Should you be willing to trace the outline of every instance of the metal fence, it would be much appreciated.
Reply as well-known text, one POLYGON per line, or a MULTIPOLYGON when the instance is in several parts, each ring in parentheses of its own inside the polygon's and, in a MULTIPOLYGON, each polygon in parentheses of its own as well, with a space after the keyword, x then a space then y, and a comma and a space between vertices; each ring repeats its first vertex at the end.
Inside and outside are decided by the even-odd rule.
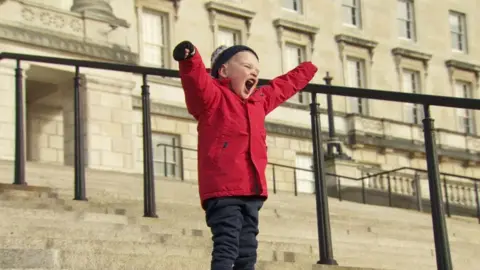
MULTIPOLYGON (((324 152, 320 129, 319 105, 317 101, 317 94, 326 94, 331 105, 331 95, 335 95, 418 104, 424 107, 424 117, 423 121, 428 180, 436 256, 438 269, 452 269, 451 255, 444 214, 445 210, 443 205, 441 180, 438 165, 438 160, 435 142, 434 123, 430 113, 430 106, 439 106, 477 110, 480 109, 480 99, 457 98, 441 96, 355 88, 316 84, 310 84, 302 91, 310 93, 311 99, 310 109, 315 183, 315 191, 319 248, 319 264, 336 264, 333 254, 328 206, 326 179, 326 174, 324 166, 324 152)), ((25 184, 24 100, 23 91, 22 62, 38 62, 70 66, 76 71, 72 85, 74 90, 75 168, 75 200, 86 200, 85 187, 85 160, 83 131, 85 127, 81 121, 83 98, 80 93, 81 75, 81 68, 90 68, 139 74, 143 77, 142 97, 144 164, 144 216, 149 217, 156 217, 151 125, 150 112, 150 96, 147 76, 179 77, 179 71, 130 65, 30 55, 10 53, 0 53, 0 60, 7 59, 16 60, 15 79, 15 102, 16 106, 15 119, 15 176, 14 183, 20 185, 25 184)), ((268 80, 260 80, 260 84, 267 84, 268 80)))

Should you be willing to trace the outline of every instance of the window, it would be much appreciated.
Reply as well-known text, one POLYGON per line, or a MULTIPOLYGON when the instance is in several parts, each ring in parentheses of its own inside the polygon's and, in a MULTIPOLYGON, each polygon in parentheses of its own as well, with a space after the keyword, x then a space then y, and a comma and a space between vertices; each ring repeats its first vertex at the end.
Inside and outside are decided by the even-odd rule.
MULTIPOLYGON (((457 123, 459 131, 464 133, 471 134, 475 134, 475 129, 473 115, 473 111, 466 109, 457 109, 457 123)), ((462 81, 457 81, 455 84, 455 96, 459 98, 473 98, 472 93, 472 84, 468 82, 462 81)))
POLYGON ((296 170, 297 190, 298 192, 307 193, 315 193, 315 185, 313 169, 313 160, 312 156, 308 155, 296 154, 296 168, 299 168, 296 170), (305 170, 299 170, 303 168, 305 170))
POLYGON ((168 57, 167 46, 167 26, 168 16, 162 13, 144 9, 142 12, 142 20, 143 52, 143 61, 146 65, 150 65, 163 68, 166 67, 168 57))
MULTIPOLYGON (((347 87, 365 88, 365 62, 363 59, 353 58, 347 57, 347 87)), ((352 97, 348 97, 350 105, 350 113, 367 114, 366 105, 366 100, 361 98, 352 97)))
POLYGON ((238 31, 226 28, 219 28, 218 34, 217 37, 217 47, 223 45, 225 45, 229 47, 235 45, 241 44, 240 36, 241 36, 240 32, 238 31))
POLYGON ((397 16, 399 31, 399 36, 402 38, 413 40, 415 39, 415 34, 414 11, 414 6, 412 0, 398 0, 397 5, 397 16))
MULTIPOLYGON (((404 69, 402 79, 402 84, 403 92, 410 93, 421 93, 420 72, 412 70, 404 69)), ((404 121, 415 124, 420 124, 423 117, 423 111, 421 107, 417 104, 405 103, 404 116, 404 121)))
POLYGON ((174 135, 158 133, 152 134, 153 149, 154 169, 154 173, 157 175, 168 177, 180 178, 181 174, 181 157, 180 140, 178 136, 174 135))
POLYGON ((302 13, 302 0, 282 0, 283 2, 283 6, 284 8, 295 12, 302 13))
POLYGON ((460 13, 456 12, 450 11, 449 18, 450 29, 451 35, 451 40, 452 48, 453 50, 462 52, 466 52, 466 25, 465 14, 460 13))
MULTIPOLYGON (((305 61, 306 57, 306 51, 304 46, 302 46, 290 43, 286 43, 284 48, 284 59, 285 73, 295 68, 301 63, 305 61)), ((290 102, 305 104, 308 102, 304 94, 302 93, 298 93, 292 97, 289 101, 290 102)))
POLYGON ((360 27, 360 0, 343 0, 343 4, 342 5, 343 9, 344 23, 348 25, 359 27, 360 27))

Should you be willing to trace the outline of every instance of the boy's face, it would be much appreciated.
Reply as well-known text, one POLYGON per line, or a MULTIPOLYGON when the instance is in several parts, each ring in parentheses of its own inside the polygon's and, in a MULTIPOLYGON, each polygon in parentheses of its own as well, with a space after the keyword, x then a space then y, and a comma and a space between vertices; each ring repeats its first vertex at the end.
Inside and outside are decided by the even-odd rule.
POLYGON ((233 56, 227 63, 220 68, 219 73, 220 77, 227 78, 231 79, 231 88, 237 95, 243 99, 247 99, 251 95, 255 89, 258 83, 259 63, 257 59, 254 54, 248 51, 241 51, 233 56))

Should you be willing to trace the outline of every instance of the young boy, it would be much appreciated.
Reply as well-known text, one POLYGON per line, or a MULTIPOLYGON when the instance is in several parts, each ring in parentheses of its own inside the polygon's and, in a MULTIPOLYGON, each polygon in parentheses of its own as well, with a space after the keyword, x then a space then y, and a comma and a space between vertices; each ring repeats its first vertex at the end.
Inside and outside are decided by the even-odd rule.
POLYGON ((265 174, 267 163, 266 131, 264 126, 265 116, 285 101, 304 88, 315 75, 317 68, 310 62, 304 62, 291 71, 274 79, 267 85, 257 88, 259 69, 259 60, 257 55, 251 48, 241 45, 229 47, 220 47, 212 54, 211 73, 206 69, 197 48, 190 41, 183 41, 176 46, 173 52, 174 59, 179 62, 181 80, 189 113, 198 121, 198 156, 199 190, 202 207, 205 211, 207 225, 211 228, 213 244, 211 270, 254 270, 257 259, 257 243, 259 211, 268 195, 265 174))

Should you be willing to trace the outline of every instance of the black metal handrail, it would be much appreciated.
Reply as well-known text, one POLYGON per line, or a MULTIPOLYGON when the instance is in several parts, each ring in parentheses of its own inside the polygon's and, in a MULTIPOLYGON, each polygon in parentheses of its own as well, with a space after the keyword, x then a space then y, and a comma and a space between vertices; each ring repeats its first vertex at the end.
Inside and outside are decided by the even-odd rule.
MULTIPOLYGON (((367 202, 367 194, 364 180, 373 179, 376 177, 387 176, 388 190, 387 190, 389 202, 388 206, 393 207, 391 184, 390 175, 403 171, 411 171, 416 176, 421 173, 426 174, 427 170, 411 167, 400 167, 395 169, 385 171, 381 171, 373 174, 368 174, 357 178, 353 177, 325 172, 326 175, 333 177, 337 180, 337 195, 339 200, 342 201, 342 180, 357 181, 362 181, 361 189, 362 197, 362 201, 365 205, 367 202)), ((447 191, 447 183, 446 176, 453 177, 473 182, 474 190, 475 194, 476 214, 479 224, 480 222, 480 205, 478 183, 480 183, 480 179, 472 177, 448 173, 439 172, 441 176, 444 176, 443 180, 444 186, 444 195, 446 199, 445 204, 447 210, 446 213, 449 218, 451 215, 449 197, 447 191)), ((296 171, 303 171, 313 173, 313 170, 271 162, 268 162, 272 169, 272 185, 273 193, 277 194, 277 183, 275 168, 284 168, 293 170, 293 175, 294 195, 298 197, 298 185, 296 171)), ((182 156, 184 150, 193 152, 197 152, 198 150, 194 148, 182 147, 182 146, 159 143, 156 147, 164 147, 164 166, 167 167, 167 148, 178 149, 180 150, 182 156)), ((415 194, 416 197, 417 209, 422 212, 422 201, 421 194, 415 194)), ((181 180, 184 181, 184 172, 181 175, 181 180)), ((163 176, 168 177, 166 169, 163 176)), ((181 164, 181 171, 185 170, 181 164)), ((414 187, 418 190, 418 186, 414 187)))
MULTIPOLYGON (((313 151, 317 221, 320 264, 337 264, 333 256, 325 175, 323 146, 320 130, 319 104, 317 102, 317 94, 337 95, 409 103, 421 104, 424 108, 424 117, 423 121, 427 170, 429 183, 432 219, 437 265, 437 269, 452 270, 451 256, 444 214, 440 177, 434 131, 434 124, 430 112, 430 106, 440 106, 480 110, 480 100, 476 99, 461 98, 387 91, 315 84, 309 84, 303 91, 311 93, 310 116, 313 151)), ((15 101, 16 105, 15 116, 15 177, 14 184, 25 185, 25 149, 23 119, 24 115, 22 61, 47 63, 71 66, 75 68, 75 73, 73 85, 74 89, 75 161, 75 200, 86 200, 85 187, 85 163, 82 112, 82 95, 80 91, 80 68, 90 68, 133 73, 142 75, 142 108, 144 159, 144 217, 156 217, 155 196, 152 147, 149 88, 147 76, 179 77, 178 71, 121 64, 21 54, 0 52, 0 60, 7 59, 15 60, 17 64, 15 71, 15 101)), ((268 80, 262 79, 260 84, 267 84, 268 80)), ((333 119, 329 108, 329 120, 333 119)))

